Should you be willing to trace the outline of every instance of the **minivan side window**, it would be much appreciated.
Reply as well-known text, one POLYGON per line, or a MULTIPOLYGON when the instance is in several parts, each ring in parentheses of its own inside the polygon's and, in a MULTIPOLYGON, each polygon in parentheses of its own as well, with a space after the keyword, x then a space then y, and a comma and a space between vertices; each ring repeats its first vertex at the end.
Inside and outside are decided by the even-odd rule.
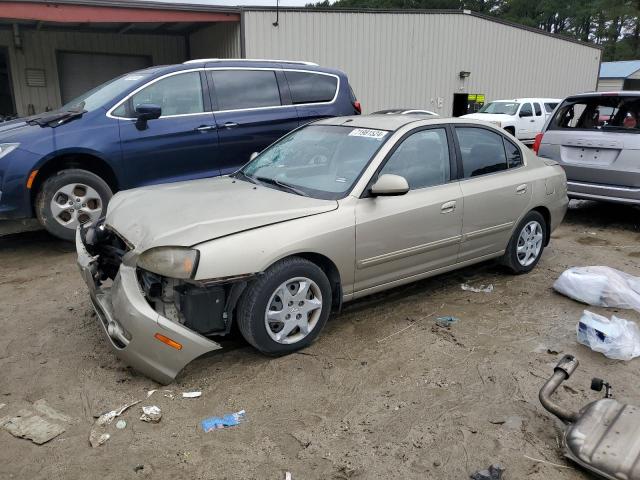
POLYGON ((507 161, 502 136, 496 133, 483 128, 471 127, 458 127, 455 129, 461 154, 463 167, 464 178, 468 178, 491 173, 507 169, 507 161))
POLYGON ((211 74, 218 103, 217 110, 223 111, 228 110, 245 109, 265 107, 280 106, 281 102, 280 94, 275 72, 271 70, 212 70, 211 74))
POLYGON ((534 105, 535 111, 535 115, 537 116, 541 116, 542 114, 542 112, 541 107, 539 103, 535 102, 534 105))
POLYGON ((531 117, 533 116, 533 112, 532 107, 530 103, 523 103, 521 108, 520 111, 520 116, 523 117, 531 117))
POLYGON ((591 130, 598 130, 628 133, 640 133, 640 96, 610 96, 602 96, 576 97, 565 100, 557 110, 549 126, 550 130, 570 129, 591 130))
POLYGON ((135 107, 142 104, 154 104, 160 106, 162 110, 162 117, 174 115, 192 114, 204 112, 204 105, 200 73, 196 71, 168 76, 149 85, 132 96, 130 102, 132 112, 125 116, 126 108, 119 107, 113 114, 121 116, 135 117, 135 107))
POLYGON ((419 131, 407 137, 393 153, 379 173, 379 175, 388 174, 400 175, 406 179, 411 190, 444 184, 450 180, 450 169, 448 144, 445 129, 439 128, 419 131))
POLYGON ((338 81, 336 77, 328 75, 307 72, 285 71, 285 75, 289 85, 293 104, 299 104, 329 102, 333 100, 337 91, 338 81))

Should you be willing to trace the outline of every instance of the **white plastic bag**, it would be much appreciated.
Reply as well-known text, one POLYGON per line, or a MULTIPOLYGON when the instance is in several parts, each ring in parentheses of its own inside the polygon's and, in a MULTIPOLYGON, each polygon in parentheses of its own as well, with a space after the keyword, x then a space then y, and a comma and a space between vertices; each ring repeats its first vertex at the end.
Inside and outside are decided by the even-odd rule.
POLYGON ((606 266, 588 266, 571 268, 562 273, 553 286, 556 291, 573 299, 590 305, 628 309, 633 309, 640 312, 640 278, 632 276, 621 271, 606 266))
POLYGON ((630 360, 640 355, 640 329, 635 322, 612 316, 610 320, 603 316, 585 310, 577 326, 577 341, 595 351, 602 353, 609 358, 621 360, 630 360))

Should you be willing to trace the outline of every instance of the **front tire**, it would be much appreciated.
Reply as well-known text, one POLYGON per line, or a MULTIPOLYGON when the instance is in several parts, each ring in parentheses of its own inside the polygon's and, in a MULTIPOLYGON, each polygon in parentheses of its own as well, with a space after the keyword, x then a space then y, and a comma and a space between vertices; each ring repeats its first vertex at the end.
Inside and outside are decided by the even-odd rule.
POLYGON ((527 273, 534 269, 541 257, 545 246, 545 240, 547 237, 547 225, 543 216, 538 211, 530 211, 522 220, 514 231, 504 255, 501 260, 501 263, 514 274, 520 274, 527 273))
POLYGON ((308 260, 298 257, 290 257, 274 264, 261 276, 250 284, 240 300, 237 311, 237 322, 240 331, 247 342, 263 353, 270 355, 283 355, 306 347, 315 340, 326 323, 331 310, 332 300, 332 290, 329 280, 321 268, 308 260))
POLYGON ((51 234, 61 239, 70 241, 74 240, 76 226, 89 222, 94 222, 105 215, 108 202, 113 194, 107 183, 94 173, 80 169, 65 169, 46 179, 36 197, 35 207, 36 215, 41 225, 51 234))

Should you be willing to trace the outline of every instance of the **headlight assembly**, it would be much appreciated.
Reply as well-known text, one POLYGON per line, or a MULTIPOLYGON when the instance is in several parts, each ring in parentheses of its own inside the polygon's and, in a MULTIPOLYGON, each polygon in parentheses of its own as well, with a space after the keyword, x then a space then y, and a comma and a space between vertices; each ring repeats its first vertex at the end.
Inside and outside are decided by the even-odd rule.
POLYGON ((199 257, 199 251, 186 247, 155 247, 144 252, 138 257, 137 266, 143 269, 162 276, 178 279, 188 279, 193 277, 196 271, 199 257))
POLYGON ((21 144, 18 143, 0 143, 0 158, 2 158, 7 155, 14 150, 21 144))

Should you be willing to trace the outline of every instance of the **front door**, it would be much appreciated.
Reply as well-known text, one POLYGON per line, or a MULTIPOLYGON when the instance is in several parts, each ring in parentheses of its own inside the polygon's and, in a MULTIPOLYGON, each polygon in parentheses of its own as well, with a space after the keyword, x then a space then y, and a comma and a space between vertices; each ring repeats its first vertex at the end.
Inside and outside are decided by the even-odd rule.
POLYGON ((463 205, 461 188, 453 173, 447 131, 443 128, 430 128, 411 133, 392 152, 378 174, 393 174, 402 176, 409 182, 410 192, 401 196, 360 198, 356 208, 356 293, 456 263, 462 226, 463 205))
POLYGON ((526 102, 521 105, 518 115, 518 119, 516 131, 516 138, 523 140, 534 138, 536 133, 535 129, 536 120, 534 116, 533 107, 530 102, 526 102))
POLYGON ((225 174, 233 172, 248 162, 252 153, 261 151, 279 138, 299 126, 296 108, 288 98, 288 89, 282 76, 280 82, 275 71, 267 69, 257 70, 238 69, 228 70, 209 70, 208 75, 209 82, 215 92, 213 100, 216 105, 215 118, 218 131, 221 152, 220 161, 221 174, 225 174))
POLYGON ((460 262, 497 253, 506 248, 512 231, 520 217, 524 213, 531 198, 531 181, 522 165, 522 153, 517 145, 500 134, 482 127, 457 127, 455 130, 458 141, 463 170, 463 177, 460 182, 465 205, 462 234, 462 241, 459 258, 460 262))
POLYGON ((128 175, 127 188, 150 184, 170 182, 219 175, 220 171, 218 163, 218 136, 213 115, 210 110, 206 91, 203 87, 200 71, 191 71, 168 76, 152 83, 132 96, 128 108, 124 105, 113 112, 113 116, 133 116, 137 105, 144 104, 154 104, 162 107, 162 117, 142 124, 134 119, 120 118, 120 131, 122 154, 128 175))

